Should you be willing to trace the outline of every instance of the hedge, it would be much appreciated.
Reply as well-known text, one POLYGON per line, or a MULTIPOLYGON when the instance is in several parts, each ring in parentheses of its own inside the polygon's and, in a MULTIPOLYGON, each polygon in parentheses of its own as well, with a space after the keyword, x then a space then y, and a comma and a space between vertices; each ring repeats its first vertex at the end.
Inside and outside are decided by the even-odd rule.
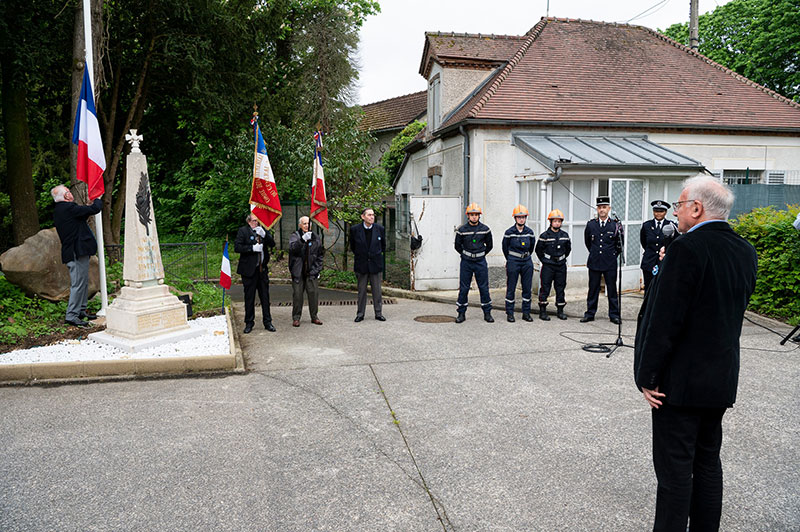
POLYGON ((794 205, 785 210, 777 210, 772 207, 757 208, 750 212, 739 216, 732 224, 736 232, 753 244, 758 254, 758 276, 755 291, 750 300, 750 309, 759 313, 786 320, 793 325, 800 323, 800 232, 794 229, 792 224, 800 209, 800 205, 794 205))

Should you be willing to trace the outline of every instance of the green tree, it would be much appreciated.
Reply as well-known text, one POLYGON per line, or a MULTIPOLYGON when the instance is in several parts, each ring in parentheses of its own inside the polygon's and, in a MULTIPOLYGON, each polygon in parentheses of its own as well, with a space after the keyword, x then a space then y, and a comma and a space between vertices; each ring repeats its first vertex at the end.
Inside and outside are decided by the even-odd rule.
POLYGON ((399 170, 405 155, 404 149, 426 125, 424 122, 414 121, 408 125, 392 139, 389 149, 384 154, 381 159, 381 165, 387 173, 389 180, 393 180, 399 170))
MULTIPOLYGON (((699 53, 778 93, 796 101, 800 101, 800 0, 734 0, 708 13, 700 16, 698 25, 699 33, 699 53)), ((688 24, 674 24, 662 33, 675 40, 686 45, 689 41, 688 24)))

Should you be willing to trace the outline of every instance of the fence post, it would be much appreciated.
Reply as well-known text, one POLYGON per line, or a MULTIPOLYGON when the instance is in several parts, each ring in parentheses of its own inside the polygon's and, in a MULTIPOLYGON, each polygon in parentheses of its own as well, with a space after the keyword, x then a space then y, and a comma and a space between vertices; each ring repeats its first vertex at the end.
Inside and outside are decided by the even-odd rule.
POLYGON ((207 246, 206 242, 203 242, 203 246, 204 268, 204 279, 207 283, 209 279, 208 274, 207 253, 207 246))

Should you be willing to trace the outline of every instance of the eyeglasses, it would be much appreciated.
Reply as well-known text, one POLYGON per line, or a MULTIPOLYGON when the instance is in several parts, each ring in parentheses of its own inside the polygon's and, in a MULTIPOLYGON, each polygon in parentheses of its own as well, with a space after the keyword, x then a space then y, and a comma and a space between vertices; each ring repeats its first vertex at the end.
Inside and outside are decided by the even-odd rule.
POLYGON ((695 201, 700 202, 700 200, 690 199, 691 200, 686 200, 674 202, 671 204, 674 210, 677 211, 680 207, 681 204, 689 202, 693 202, 695 201))

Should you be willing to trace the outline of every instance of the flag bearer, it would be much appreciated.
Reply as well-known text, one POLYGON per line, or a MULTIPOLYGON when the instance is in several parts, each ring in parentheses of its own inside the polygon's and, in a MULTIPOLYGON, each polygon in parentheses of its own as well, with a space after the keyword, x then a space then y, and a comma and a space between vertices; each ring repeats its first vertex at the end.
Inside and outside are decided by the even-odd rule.
POLYGON ((571 243, 569 235, 560 229, 564 218, 563 212, 556 208, 547 215, 551 226, 540 235, 535 251, 541 263, 539 301, 540 319, 546 321, 550 319, 546 311, 552 283, 555 287, 556 297, 557 318, 564 320, 568 319, 563 310, 566 304, 565 297, 565 292, 567 271, 566 260, 571 251, 571 243))
POLYGON ((512 213, 515 223, 505 231, 502 244, 503 253, 506 258, 507 286, 505 301, 505 308, 508 322, 515 322, 514 313, 516 287, 518 278, 521 277, 522 291, 522 319, 526 321, 533 321, 530 314, 531 308, 531 294, 533 271, 533 265, 531 257, 534 251, 535 236, 532 230, 526 226, 528 211, 526 207, 520 204, 515 207, 512 213))
POLYGON ((454 243, 455 249, 461 256, 460 269, 460 284, 457 305, 457 314, 456 323, 464 322, 468 299, 468 294, 473 274, 479 289, 481 304, 484 314, 484 320, 490 323, 494 322, 491 313, 491 301, 488 280, 488 269, 486 257, 493 247, 492 235, 489 227, 480 222, 482 211, 477 203, 471 203, 465 211, 469 221, 457 229, 454 243))

